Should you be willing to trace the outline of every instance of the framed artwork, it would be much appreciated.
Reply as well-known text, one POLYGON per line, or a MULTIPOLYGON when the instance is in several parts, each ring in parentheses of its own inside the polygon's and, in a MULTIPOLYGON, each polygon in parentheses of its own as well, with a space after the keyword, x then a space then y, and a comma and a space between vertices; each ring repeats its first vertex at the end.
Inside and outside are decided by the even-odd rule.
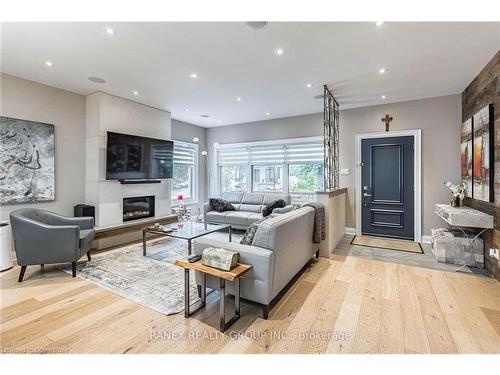
POLYGON ((493 190, 494 183, 493 166, 493 105, 488 105, 473 115, 473 198, 479 200, 487 202, 493 202, 494 195, 493 190))
POLYGON ((461 131, 461 181, 466 188, 465 192, 467 197, 473 197, 473 133, 472 118, 470 118, 462 124, 461 131))
POLYGON ((53 201, 55 197, 55 146, 54 125, 38 122, 30 121, 0 116, 0 204, 12 204, 47 201, 53 201))

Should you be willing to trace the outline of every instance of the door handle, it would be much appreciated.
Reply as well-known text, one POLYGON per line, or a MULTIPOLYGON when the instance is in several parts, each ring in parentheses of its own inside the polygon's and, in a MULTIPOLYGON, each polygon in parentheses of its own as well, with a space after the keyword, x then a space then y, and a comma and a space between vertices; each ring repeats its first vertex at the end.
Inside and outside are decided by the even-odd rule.
POLYGON ((368 193, 363 193, 363 196, 366 197, 370 197, 373 195, 368 193))

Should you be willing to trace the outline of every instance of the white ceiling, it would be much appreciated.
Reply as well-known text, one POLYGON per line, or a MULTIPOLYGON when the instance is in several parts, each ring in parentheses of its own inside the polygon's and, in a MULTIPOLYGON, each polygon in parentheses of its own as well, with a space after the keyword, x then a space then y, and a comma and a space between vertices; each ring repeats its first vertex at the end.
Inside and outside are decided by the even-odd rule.
POLYGON ((322 100, 313 99, 313 95, 322 94, 321 85, 327 83, 344 109, 429 97, 460 93, 500 48, 500 23, 385 23, 379 27, 372 23, 326 23, 312 22, 272 23, 260 30, 249 29, 242 23, 112 23, 2 23, 0 71, 85 95, 97 91, 102 91, 173 112, 172 118, 203 126, 209 127, 318 112, 322 111, 322 100), (96 84, 87 80, 91 75, 106 79, 106 84, 96 84), (278 57, 274 52, 275 48, 283 48, 284 54, 278 57), (115 35, 105 33, 105 27, 113 27, 115 35), (387 73, 381 76, 378 72, 381 67, 387 67, 387 73), (46 59, 54 63, 52 67, 45 66, 46 59), (188 76, 193 72, 198 74, 195 80, 188 76), (313 88, 306 88, 307 83, 313 83, 313 88), (208 114, 210 118, 201 118, 201 114, 208 114))

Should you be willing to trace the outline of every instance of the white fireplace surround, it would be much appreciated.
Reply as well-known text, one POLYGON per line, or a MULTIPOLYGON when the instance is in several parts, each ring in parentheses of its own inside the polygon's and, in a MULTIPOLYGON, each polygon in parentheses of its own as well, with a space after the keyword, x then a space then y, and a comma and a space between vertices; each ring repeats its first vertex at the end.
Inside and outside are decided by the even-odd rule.
POLYGON ((96 206, 96 227, 101 228, 119 226, 123 224, 123 198, 146 196, 155 196, 155 218, 170 215, 171 211, 170 188, 170 179, 163 180, 159 183, 129 184, 122 184, 118 181, 106 180, 106 142, 107 130, 122 133, 169 140, 171 136, 171 116, 169 112, 157 109, 104 93, 99 92, 86 96, 86 184, 85 189, 86 203, 96 206))

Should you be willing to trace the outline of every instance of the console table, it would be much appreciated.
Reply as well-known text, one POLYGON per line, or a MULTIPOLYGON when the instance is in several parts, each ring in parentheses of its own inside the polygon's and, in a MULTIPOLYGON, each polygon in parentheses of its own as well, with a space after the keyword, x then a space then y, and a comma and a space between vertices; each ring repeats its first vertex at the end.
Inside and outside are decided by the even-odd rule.
POLYGON ((465 237, 469 241, 471 253, 470 258, 465 261, 464 265, 457 269, 458 272, 465 267, 474 255, 474 241, 482 234, 489 229, 494 229, 494 218, 493 216, 472 208, 464 206, 460 207, 452 207, 448 204, 435 204, 435 213, 451 227, 455 227, 462 232, 465 237), (464 228, 476 228, 481 229, 479 233, 472 238, 468 236, 464 228))

